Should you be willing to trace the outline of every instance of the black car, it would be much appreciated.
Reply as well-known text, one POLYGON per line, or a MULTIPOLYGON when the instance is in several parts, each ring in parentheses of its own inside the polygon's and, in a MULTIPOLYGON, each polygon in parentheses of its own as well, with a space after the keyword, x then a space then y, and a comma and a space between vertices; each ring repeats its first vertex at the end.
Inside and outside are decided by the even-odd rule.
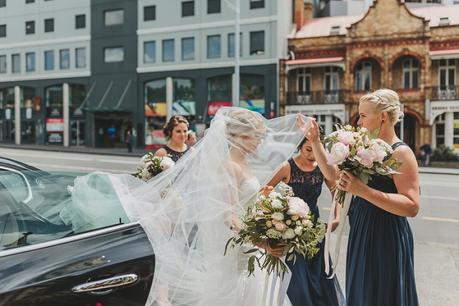
POLYGON ((153 278, 155 261, 153 250, 145 233, 138 223, 129 222, 117 198, 114 190, 104 189, 104 196, 111 201, 110 206, 116 209, 106 209, 106 203, 96 198, 88 198, 87 208, 101 212, 102 217, 95 222, 81 223, 85 218, 85 207, 76 209, 72 200, 75 175, 47 172, 17 161, 0 157, 0 305, 64 305, 68 306, 75 305, 101 306, 114 305, 145 305, 153 278))

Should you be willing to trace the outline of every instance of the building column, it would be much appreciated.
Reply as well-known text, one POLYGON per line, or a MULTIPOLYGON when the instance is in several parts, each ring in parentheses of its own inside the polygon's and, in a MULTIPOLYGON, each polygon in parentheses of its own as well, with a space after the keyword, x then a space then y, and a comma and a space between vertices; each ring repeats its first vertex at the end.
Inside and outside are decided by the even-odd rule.
POLYGON ((454 127, 454 113, 452 112, 446 112, 445 115, 445 146, 452 148, 453 148, 454 127))
POLYGON ((329 135, 333 130, 333 115, 326 115, 325 118, 325 135, 329 135))
POLYGON ((173 80, 171 77, 167 77, 166 80, 166 107, 167 115, 166 113, 167 119, 168 122, 171 117, 172 117, 173 105, 173 80))
POLYGON ((63 86, 63 143, 64 147, 68 147, 69 145, 69 127, 70 129, 69 114, 70 94, 70 90, 69 85, 68 83, 64 83, 63 86))
POLYGON ((15 123, 15 144, 20 146, 21 142, 21 89, 19 86, 15 86, 14 89, 15 109, 15 119, 14 117, 15 123))

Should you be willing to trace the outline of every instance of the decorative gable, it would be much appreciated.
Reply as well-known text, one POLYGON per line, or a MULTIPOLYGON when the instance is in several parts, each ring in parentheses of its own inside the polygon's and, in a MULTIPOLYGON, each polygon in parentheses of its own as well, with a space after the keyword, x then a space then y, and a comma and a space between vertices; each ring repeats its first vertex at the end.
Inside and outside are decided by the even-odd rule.
POLYGON ((405 4, 398 0, 375 0, 373 4, 362 19, 352 24, 348 29, 348 36, 354 39, 359 38, 365 39, 366 38, 376 39, 381 38, 390 38, 395 39, 408 36, 424 36, 429 30, 428 21, 421 17, 415 15, 409 11, 405 4))

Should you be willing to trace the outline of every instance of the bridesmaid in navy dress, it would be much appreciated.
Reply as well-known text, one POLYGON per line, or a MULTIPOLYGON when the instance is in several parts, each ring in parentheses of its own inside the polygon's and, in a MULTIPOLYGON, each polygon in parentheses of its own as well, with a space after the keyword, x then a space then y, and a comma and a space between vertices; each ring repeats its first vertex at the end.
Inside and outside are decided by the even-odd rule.
MULTIPOLYGON (((320 216, 317 201, 321 193, 324 180, 329 187, 334 186, 337 175, 336 170, 327 165, 326 162, 316 161, 313 150, 314 146, 313 142, 305 138, 299 146, 299 154, 285 162, 279 171, 267 185, 274 186, 283 181, 292 187, 295 196, 302 198, 308 205, 312 213, 318 218, 320 216)), ((292 272, 292 277, 287 292, 290 302, 295 306, 333 306, 344 305, 344 298, 336 276, 329 280, 324 271, 324 246, 322 242, 319 253, 311 259, 306 259, 300 255, 297 256, 295 263, 288 261, 286 262, 292 272)), ((312 131, 314 132, 308 135, 310 139, 318 139, 318 126, 314 121, 312 131)), ((337 219, 331 224, 334 229, 337 225, 337 219)))
POLYGON ((419 209, 419 182, 417 162, 412 150, 397 137, 393 126, 403 114, 400 109, 400 103, 396 92, 386 89, 382 89, 361 97, 359 104, 359 119, 358 124, 379 135, 378 137, 391 145, 394 150, 393 156, 402 163, 397 173, 391 177, 375 175, 367 186, 357 178, 346 172, 341 173, 338 188, 351 193, 355 196, 351 204, 349 215, 350 229, 347 256, 346 277, 346 293, 347 305, 352 306, 419 306, 416 289, 413 256, 413 237, 407 218, 416 216, 419 209))
POLYGON ((155 156, 169 156, 176 163, 189 149, 186 143, 188 136, 188 130, 189 124, 186 118, 182 116, 172 116, 164 128, 163 131, 168 141, 166 145, 156 151, 155 156))

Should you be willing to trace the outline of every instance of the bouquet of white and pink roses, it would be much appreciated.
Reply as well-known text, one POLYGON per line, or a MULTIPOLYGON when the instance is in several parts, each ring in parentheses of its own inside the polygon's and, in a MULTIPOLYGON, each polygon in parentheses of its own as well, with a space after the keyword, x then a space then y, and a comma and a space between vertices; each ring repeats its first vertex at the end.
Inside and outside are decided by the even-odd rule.
MULTIPOLYGON (((341 127, 336 131, 325 137, 324 142, 325 148, 328 154, 328 164, 333 165, 337 165, 340 170, 348 171, 360 179, 367 184, 373 174, 388 175, 394 174, 400 163, 395 159, 390 157, 393 153, 391 146, 382 140, 374 137, 369 133, 367 129, 359 127, 355 128, 349 125, 341 127)), ((343 206, 345 196, 345 192, 340 190, 336 190, 335 198, 336 202, 343 206)))
POLYGON ((170 168, 175 165, 174 161, 168 156, 159 157, 154 155, 153 153, 149 152, 142 157, 136 173, 132 175, 136 177, 145 181, 147 181, 165 170, 170 168))
MULTIPOLYGON (((258 245, 261 243, 267 243, 270 247, 274 247, 278 245, 285 245, 284 250, 284 254, 289 261, 296 259, 296 253, 311 259, 319 250, 319 243, 321 243, 325 235, 325 224, 317 220, 311 213, 307 204, 301 199, 293 196, 291 188, 284 184, 280 193, 273 191, 268 195, 259 195, 253 206, 249 207, 246 213, 241 219, 241 224, 239 232, 233 237, 228 240, 225 249, 225 254, 229 245, 233 247, 247 243, 258 245)), ((283 277, 287 269, 286 264, 279 258, 268 253, 263 249, 254 246, 244 253, 248 254, 252 254, 248 260, 248 269, 249 275, 253 274, 255 269, 255 260, 261 269, 266 269, 269 273, 276 272, 278 276, 283 277)))

